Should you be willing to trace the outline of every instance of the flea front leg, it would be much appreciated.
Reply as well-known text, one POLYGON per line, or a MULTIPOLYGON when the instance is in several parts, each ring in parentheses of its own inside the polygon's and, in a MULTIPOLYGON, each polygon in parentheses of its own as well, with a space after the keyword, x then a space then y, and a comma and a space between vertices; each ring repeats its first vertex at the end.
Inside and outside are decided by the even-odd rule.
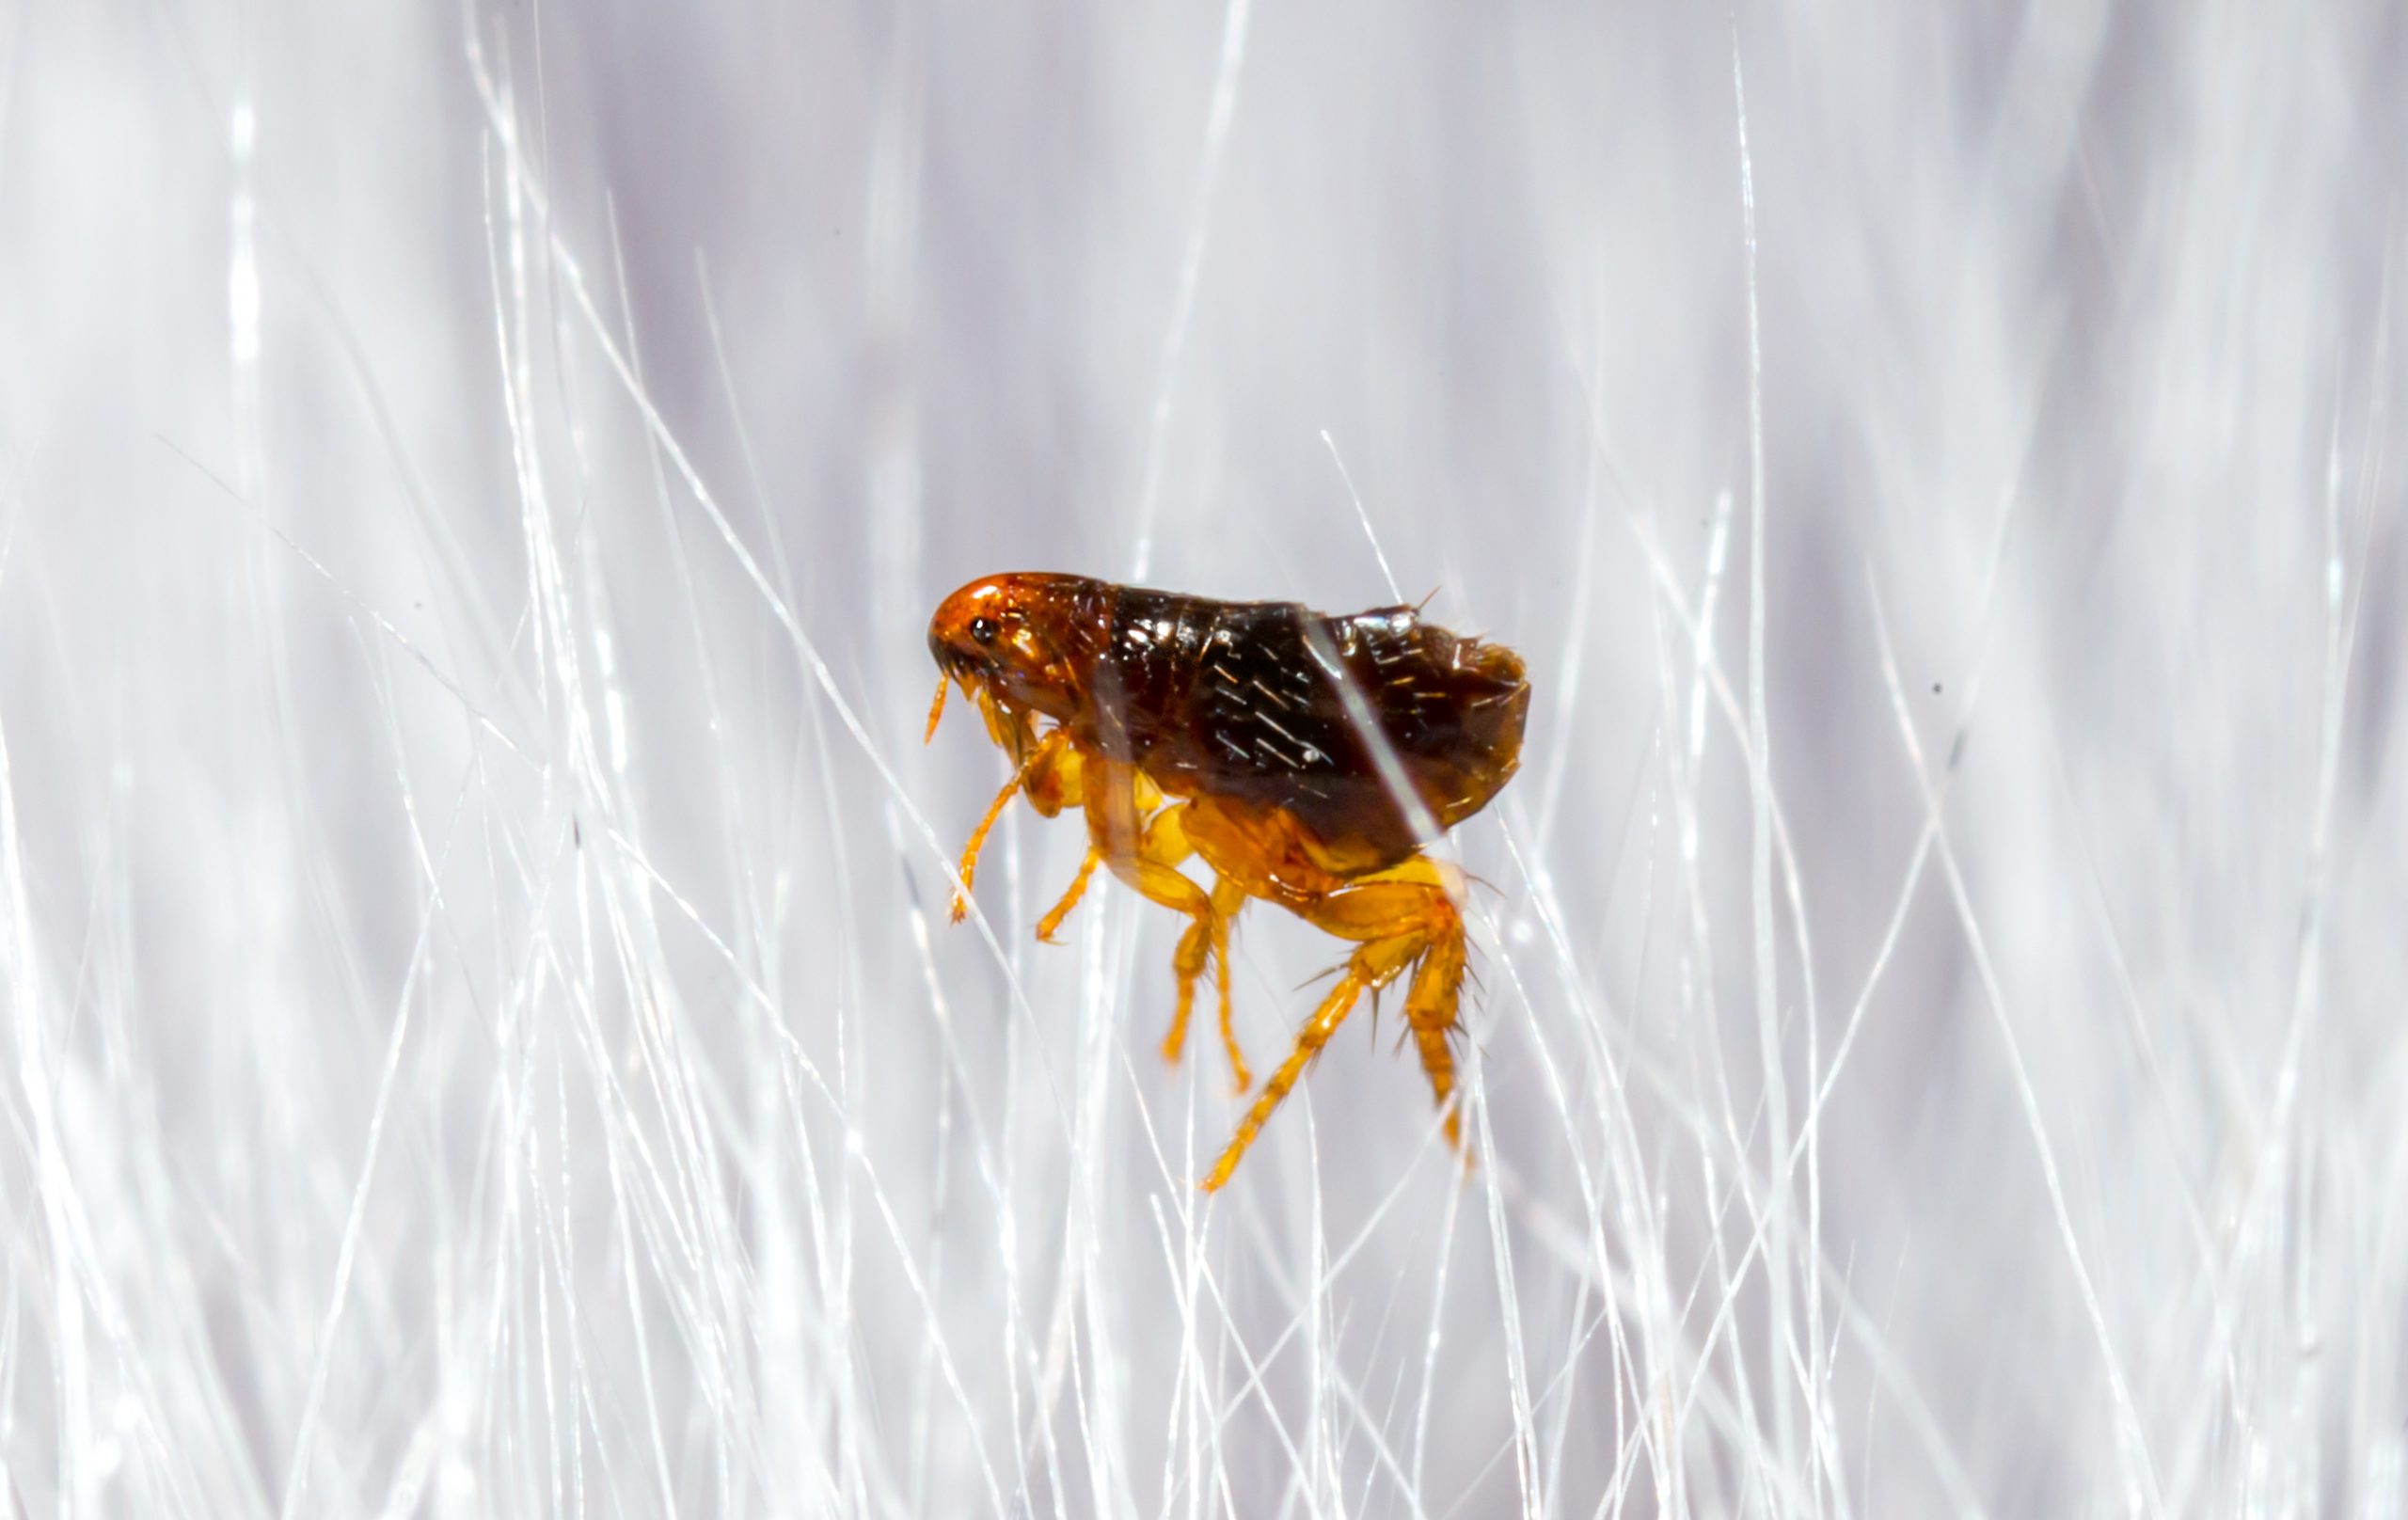
POLYGON ((1023 787, 1030 804, 1041 816, 1055 817, 1065 807, 1080 805, 1084 796, 1084 766, 1078 749, 1070 742, 1068 730, 1056 729, 1037 746, 1023 770, 1023 787))
MULTIPOLYGON (((1055 817, 1065 807, 1082 804, 1085 797, 1085 768, 1078 749, 1065 744, 1050 755, 1040 754, 1031 767, 1026 787, 1031 805, 1043 816, 1055 817)), ((1091 843, 1071 883, 1035 928, 1038 942, 1054 944, 1055 933, 1083 896, 1095 868, 1101 863, 1101 854, 1091 843)))
POLYGON ((951 901, 950 919, 957 924, 965 916, 979 856, 990 831, 1013 796, 1025 788, 1034 806, 1047 816, 1059 811, 1066 792, 1075 794, 1078 785, 1077 756, 1069 747, 1068 731, 1057 728, 1040 740, 998 793, 968 840, 959 863, 960 884, 951 901))

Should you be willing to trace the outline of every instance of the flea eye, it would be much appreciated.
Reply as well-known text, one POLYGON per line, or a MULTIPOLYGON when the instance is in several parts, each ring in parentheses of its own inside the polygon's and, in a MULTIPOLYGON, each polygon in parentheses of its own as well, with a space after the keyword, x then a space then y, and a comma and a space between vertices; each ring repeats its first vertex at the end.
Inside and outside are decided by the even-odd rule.
POLYGON ((983 615, 973 619, 969 625, 969 632, 974 641, 982 645, 991 644, 999 631, 999 625, 994 619, 983 615))

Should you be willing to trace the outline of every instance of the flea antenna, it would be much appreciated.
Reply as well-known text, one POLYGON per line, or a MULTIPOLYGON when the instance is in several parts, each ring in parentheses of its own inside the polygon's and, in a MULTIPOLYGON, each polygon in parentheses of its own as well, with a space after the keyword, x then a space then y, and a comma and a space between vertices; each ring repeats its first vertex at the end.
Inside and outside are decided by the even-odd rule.
POLYGON ((949 678, 942 674, 929 712, 923 744, 931 741, 938 726, 946 700, 949 678))

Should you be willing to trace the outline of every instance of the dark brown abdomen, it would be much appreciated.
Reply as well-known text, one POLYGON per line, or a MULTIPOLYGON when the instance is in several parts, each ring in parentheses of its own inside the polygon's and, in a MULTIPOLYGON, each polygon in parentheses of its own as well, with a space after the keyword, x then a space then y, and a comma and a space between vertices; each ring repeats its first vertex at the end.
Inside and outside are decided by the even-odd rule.
POLYGON ((1423 624, 1410 607, 1331 618, 1291 603, 1228 603, 1130 588, 1114 588, 1114 602, 1101 620, 1109 631, 1091 682, 1096 736, 1107 753, 1139 764, 1165 791, 1183 796, 1212 796, 1286 812, 1333 858, 1355 874, 1398 863, 1418 848, 1415 821, 1385 780, 1377 747, 1364 731, 1367 719, 1438 829, 1450 828, 1484 807, 1516 770, 1529 690, 1522 663, 1513 651, 1423 624))

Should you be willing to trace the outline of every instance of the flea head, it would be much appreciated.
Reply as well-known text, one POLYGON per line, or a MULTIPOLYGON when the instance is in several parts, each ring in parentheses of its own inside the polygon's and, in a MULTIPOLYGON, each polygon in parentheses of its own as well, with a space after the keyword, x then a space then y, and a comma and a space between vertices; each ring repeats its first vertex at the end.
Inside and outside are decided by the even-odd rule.
POLYGON ((1083 591, 1093 584, 1078 577, 1019 572, 981 578, 952 593, 938 608, 927 629, 929 648, 943 675, 972 696, 982 697, 1014 712, 1033 711, 1067 721, 1077 707, 1083 685, 1076 616, 1083 591))

